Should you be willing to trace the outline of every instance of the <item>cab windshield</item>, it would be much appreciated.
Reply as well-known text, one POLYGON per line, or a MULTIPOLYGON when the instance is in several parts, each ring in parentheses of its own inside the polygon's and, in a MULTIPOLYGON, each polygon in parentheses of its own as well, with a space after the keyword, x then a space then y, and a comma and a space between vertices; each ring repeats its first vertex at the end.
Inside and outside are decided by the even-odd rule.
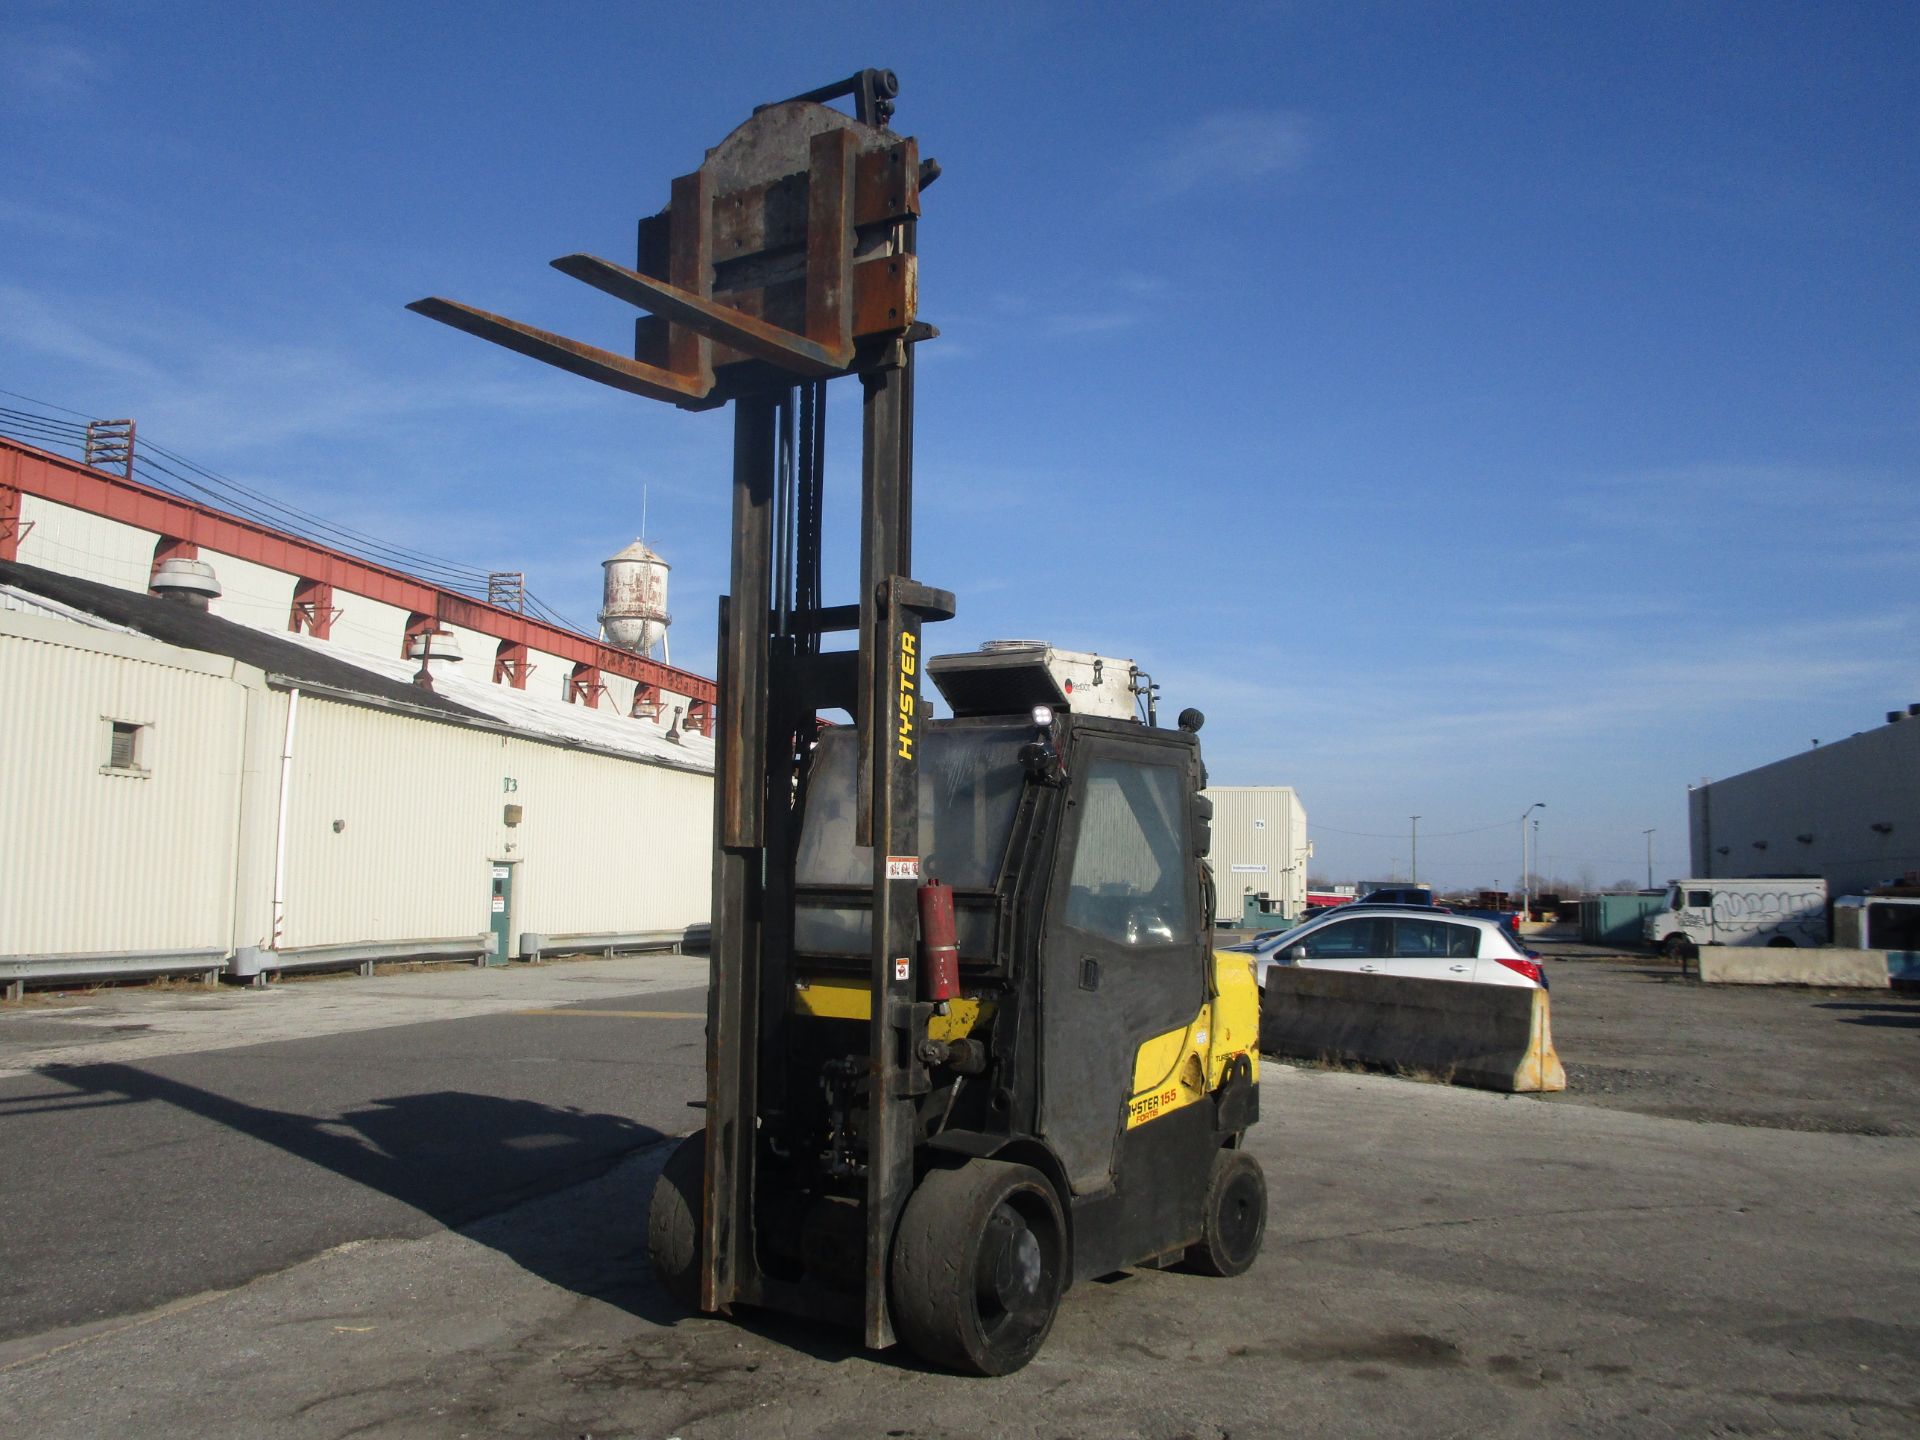
MULTIPOLYGON (((1025 776, 1017 755, 1033 732, 1031 725, 948 724, 922 732, 919 769, 920 855, 922 881, 937 879, 960 890, 992 891, 1004 859, 1025 776)), ((802 887, 869 887, 873 880, 872 848, 854 845, 859 735, 852 727, 823 732, 812 759, 795 880, 802 887)))

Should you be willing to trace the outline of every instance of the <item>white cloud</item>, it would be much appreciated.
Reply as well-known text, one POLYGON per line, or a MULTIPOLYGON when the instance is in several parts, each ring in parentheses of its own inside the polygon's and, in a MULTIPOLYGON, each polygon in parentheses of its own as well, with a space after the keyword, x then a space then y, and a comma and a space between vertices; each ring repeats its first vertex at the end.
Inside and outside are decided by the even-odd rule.
POLYGON ((58 105, 91 99, 110 71, 97 50, 54 36, 24 37, 17 35, 0 39, 0 96, 9 97, 17 104, 58 105))
POLYGON ((20 286, 0 284, 0 315, 5 317, 7 343, 36 354, 95 368, 117 376, 152 382, 162 379, 162 371, 130 354, 122 343, 106 338, 93 327, 75 317, 73 309, 20 286))
POLYGON ((1295 672, 1244 643, 1223 658, 1201 653, 1153 666, 1169 693, 1190 696, 1209 712, 1260 719, 1215 750, 1213 762, 1221 773, 1260 772, 1277 756, 1289 767, 1349 773, 1366 766, 1385 788, 1410 788, 1431 766, 1461 765, 1492 775, 1511 756, 1589 755, 1625 739, 1644 744, 1657 734, 1722 735, 1736 731, 1741 716, 1782 707, 1811 706, 1898 670, 1920 612, 1893 608, 1881 613, 1800 624, 1663 627, 1626 646, 1594 636, 1578 649, 1530 650, 1524 658, 1503 664, 1489 658, 1408 666, 1380 678, 1350 665, 1295 672))
POLYGON ((1771 519, 1787 513, 1830 518, 1840 506, 1904 500, 1907 487, 1903 482, 1857 469, 1769 461, 1711 460, 1571 479, 1560 488, 1559 507, 1573 520, 1640 526, 1654 506, 1667 515, 1682 506, 1694 513, 1713 513, 1719 523, 1741 511, 1766 513, 1771 519))
POLYGON ((15 199, 0 198, 0 226, 31 232, 69 242, 95 240, 108 232, 105 222, 73 212, 15 199))
POLYGON ((1243 110, 1215 112, 1163 137, 1145 156, 1141 169, 1149 191, 1162 199, 1225 182, 1245 182, 1297 172, 1308 161, 1312 148, 1311 127, 1305 117, 1293 112, 1243 110))

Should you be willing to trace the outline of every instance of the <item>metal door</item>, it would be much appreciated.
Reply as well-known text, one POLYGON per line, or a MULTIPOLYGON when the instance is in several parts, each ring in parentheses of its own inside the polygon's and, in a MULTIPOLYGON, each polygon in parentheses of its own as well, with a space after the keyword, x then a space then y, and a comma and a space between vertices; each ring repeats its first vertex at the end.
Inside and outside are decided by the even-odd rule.
POLYGON ((1061 857, 1055 868, 1042 947, 1040 1129, 1061 1159, 1077 1194, 1108 1185, 1132 1084, 1137 1049, 1146 1040, 1191 1023, 1207 999, 1205 916, 1193 841, 1188 751, 1171 746, 1091 740, 1077 748, 1061 857))
POLYGON ((513 912, 512 895, 514 865, 509 862, 490 862, 490 911, 489 915, 490 945, 487 964, 502 967, 508 962, 513 912))

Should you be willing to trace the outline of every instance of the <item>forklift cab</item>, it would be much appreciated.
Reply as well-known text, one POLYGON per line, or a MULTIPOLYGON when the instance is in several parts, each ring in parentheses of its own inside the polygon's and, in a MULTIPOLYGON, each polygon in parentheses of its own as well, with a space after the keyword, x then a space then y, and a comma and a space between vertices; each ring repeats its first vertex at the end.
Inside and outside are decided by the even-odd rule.
MULTIPOLYGON (((910 1095, 914 1182, 892 1239, 888 1284, 892 1326, 920 1354, 966 1372, 1004 1373, 1026 1363, 1044 1339, 1061 1296, 1075 1282, 1132 1266, 1185 1262, 1220 1275, 1251 1265, 1265 1226, 1265 1181, 1240 1141, 1257 1116, 1258 991, 1244 957, 1212 952, 1212 890, 1197 726, 1172 730, 1044 706, 930 722, 921 729, 917 770, 920 881, 950 888, 959 993, 915 1004, 910 1040, 921 1078, 910 1095)), ((846 726, 820 732, 799 788, 792 949, 777 1021, 762 1024, 752 1261, 790 1308, 802 1294, 814 1312, 859 1320, 872 1077, 865 1053, 872 1016, 872 849, 856 844, 859 737, 846 726)), ((674 1190, 675 1175, 696 1180, 700 1135, 664 1176, 655 1215, 691 1213, 698 1194, 674 1190)), ((688 1296, 691 1290, 691 1244, 669 1244, 662 1274, 688 1296)))

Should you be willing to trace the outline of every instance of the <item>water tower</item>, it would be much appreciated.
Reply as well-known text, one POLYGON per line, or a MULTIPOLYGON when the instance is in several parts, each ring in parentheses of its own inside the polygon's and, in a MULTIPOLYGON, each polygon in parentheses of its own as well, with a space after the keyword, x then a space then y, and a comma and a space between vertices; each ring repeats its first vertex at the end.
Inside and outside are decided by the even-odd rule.
POLYGON ((603 606, 598 617, 607 641, 614 646, 647 656, 664 638, 671 619, 667 609, 668 574, 671 566, 641 540, 637 539, 603 564, 604 572, 603 606))

